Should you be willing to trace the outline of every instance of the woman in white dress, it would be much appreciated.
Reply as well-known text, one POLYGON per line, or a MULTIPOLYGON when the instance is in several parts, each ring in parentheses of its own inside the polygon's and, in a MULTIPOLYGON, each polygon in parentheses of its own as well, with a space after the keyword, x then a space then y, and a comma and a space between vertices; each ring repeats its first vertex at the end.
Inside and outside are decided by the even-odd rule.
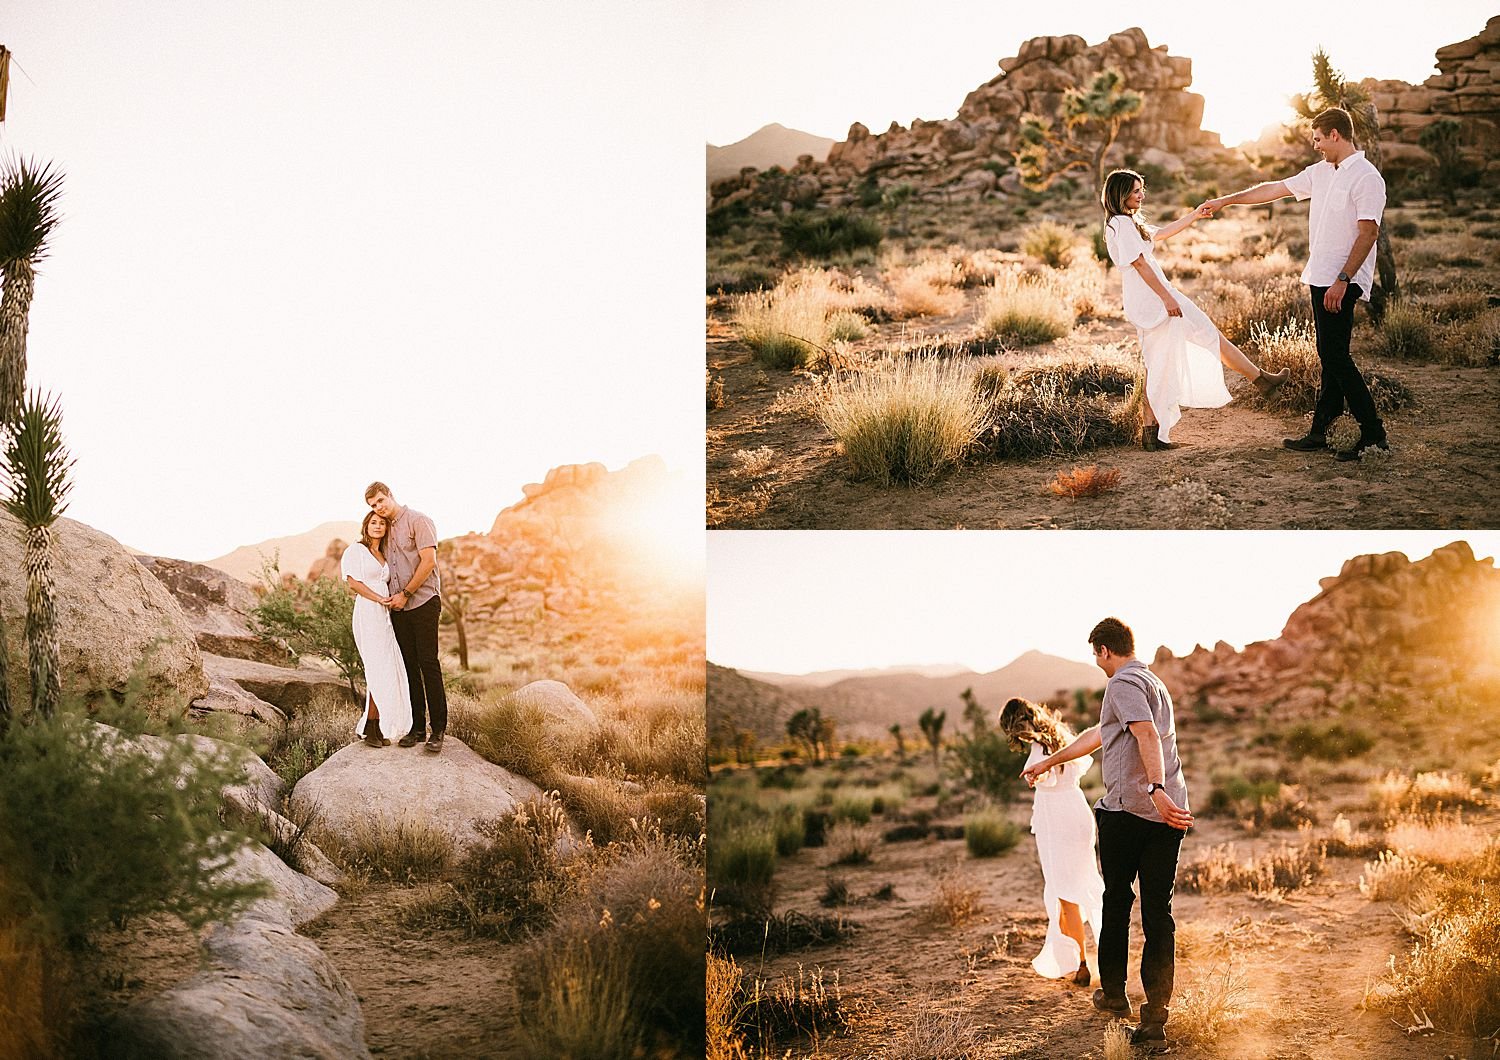
POLYGON ((1105 239, 1110 258, 1121 273, 1125 318, 1138 329, 1146 375, 1142 444, 1149 451, 1172 448, 1170 432, 1180 418, 1182 408, 1219 408, 1231 400, 1219 362, 1239 373, 1263 393, 1270 393, 1290 377, 1286 367, 1275 373, 1265 373, 1223 335, 1201 309, 1172 286, 1153 257, 1154 244, 1172 237, 1212 213, 1203 206, 1164 226, 1146 225, 1138 214, 1145 197, 1144 177, 1131 170, 1115 170, 1106 177, 1100 200, 1106 214, 1105 239))
MULTIPOLYGON (((1048 771, 1036 782, 1031 829, 1034 834, 1044 879, 1043 901, 1050 921, 1043 949, 1032 961, 1032 968, 1040 975, 1053 979, 1071 976, 1074 984, 1087 987, 1092 982, 1086 956, 1085 922, 1093 927, 1097 939, 1100 928, 1104 887, 1095 859, 1095 820, 1078 783, 1093 761, 1087 756, 1048 771)), ((1075 737, 1068 727, 1051 709, 1017 697, 1008 701, 1000 714, 1000 726, 1014 750, 1030 749, 1027 767, 1059 749, 1075 737)))
POLYGON ((368 747, 381 747, 408 734, 413 722, 407 674, 388 611, 393 597, 388 592, 389 571, 384 552, 388 523, 373 510, 364 517, 358 542, 347 547, 341 559, 341 571, 356 596, 353 617, 353 634, 364 667, 367 689, 365 708, 355 728, 355 736, 362 737, 368 747))

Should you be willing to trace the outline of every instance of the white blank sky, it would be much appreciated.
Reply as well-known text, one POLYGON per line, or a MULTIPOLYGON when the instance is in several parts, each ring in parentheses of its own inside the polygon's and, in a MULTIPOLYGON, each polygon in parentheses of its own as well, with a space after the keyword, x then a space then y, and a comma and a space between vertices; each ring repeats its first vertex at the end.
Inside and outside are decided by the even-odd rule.
POLYGON ((1093 45, 1122 30, 1139 25, 1153 47, 1166 43, 1171 54, 1193 59, 1193 91, 1205 96, 1204 128, 1220 133, 1230 147, 1291 116, 1285 98, 1310 87, 1310 55, 1321 44, 1348 77, 1421 81, 1435 72, 1434 50, 1478 34, 1495 11, 1493 3, 1474 0, 1420 4, 1407 0, 1373 0, 1355 5, 1277 2, 1235 5, 1163 0, 1127 5, 1099 0, 1029 4, 983 0, 870 0, 856 5, 834 0, 717 0, 706 7, 707 140, 715 144, 733 143, 771 121, 840 140, 855 120, 880 133, 892 123, 952 118, 968 92, 995 77, 1001 58, 1015 55, 1024 41, 1036 36, 1078 34, 1093 45))
MULTIPOLYGON (((0 40, 15 53, 0 149, 54 161, 67 173, 62 223, 38 280, 30 333, 31 383, 62 395, 65 434, 78 463, 71 515, 144 550, 193 559, 361 513, 364 484, 377 477, 434 517, 443 536, 488 528, 495 514, 555 464, 600 460, 612 468, 654 451, 701 483, 702 104, 697 91, 702 9, 690 0, 636 0, 631 4, 366 0, 97 3, 64 0, 7 5, 0 40)), ((683 517, 702 520, 699 501, 683 517)))
POLYGON ((1088 662, 1087 634, 1097 620, 1113 614, 1133 626, 1139 652, 1148 658, 1163 643, 1179 654, 1223 639, 1236 646, 1277 636, 1293 609, 1319 592, 1318 579, 1337 574, 1348 557, 1375 552, 1401 551, 1414 561, 1455 540, 1467 540, 1481 559, 1498 554, 1500 532, 1183 531, 951 532, 722 531, 709 534, 707 651, 711 662, 736 668, 797 674, 827 669, 957 662, 988 673, 1030 649, 1088 662))

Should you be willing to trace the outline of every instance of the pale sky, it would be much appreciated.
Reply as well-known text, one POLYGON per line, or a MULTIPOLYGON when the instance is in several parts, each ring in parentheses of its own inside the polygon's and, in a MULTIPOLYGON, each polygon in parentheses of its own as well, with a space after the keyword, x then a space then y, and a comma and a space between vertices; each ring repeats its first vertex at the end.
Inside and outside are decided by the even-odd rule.
POLYGON ((998 74, 998 60, 1015 55, 1023 42, 1036 36, 1078 34, 1092 45, 1123 29, 1141 27, 1153 48, 1166 43, 1170 54, 1192 59, 1192 91, 1205 96, 1204 128, 1220 133, 1228 147, 1257 137, 1265 127, 1290 117, 1287 96, 1311 88, 1311 55, 1321 44, 1347 77, 1421 81, 1435 72, 1435 49, 1477 35, 1496 11, 1492 0, 1409 1, 1373 0, 1355 5, 1268 0, 1252 5, 1157 0, 1140 4, 1079 0, 1063 4, 1000 2, 993 0, 869 0, 855 5, 837 0, 716 0, 706 6, 707 141, 720 146, 739 140, 771 121, 840 141, 855 120, 880 133, 892 123, 953 118, 966 95, 998 74))
POLYGON ((703 5, 692 0, 635 0, 631 3, 345 0, 138 0, 128 3, 57 0, 6 5, 0 40, 14 55, 0 150, 55 162, 66 174, 63 220, 39 275, 31 318, 29 384, 61 395, 66 439, 78 461, 70 515, 143 550, 194 560, 363 513, 362 488, 377 477, 436 521, 441 536, 488 529, 496 513, 554 465, 599 460, 612 469, 654 452, 692 481, 678 518, 702 527, 702 103, 698 89, 703 5))
POLYGON ((1149 659, 1162 643, 1179 655, 1222 639, 1236 646, 1278 636, 1292 610, 1318 593, 1318 579, 1338 574, 1347 558, 1398 550, 1414 561, 1455 540, 1467 540, 1480 560, 1500 554, 1500 531, 1137 531, 925 531, 720 531, 709 534, 707 654, 711 662, 740 669, 797 674, 832 669, 955 662, 989 673, 1030 649, 1089 663, 1087 634, 1099 619, 1113 614, 1134 628, 1138 654, 1149 659))

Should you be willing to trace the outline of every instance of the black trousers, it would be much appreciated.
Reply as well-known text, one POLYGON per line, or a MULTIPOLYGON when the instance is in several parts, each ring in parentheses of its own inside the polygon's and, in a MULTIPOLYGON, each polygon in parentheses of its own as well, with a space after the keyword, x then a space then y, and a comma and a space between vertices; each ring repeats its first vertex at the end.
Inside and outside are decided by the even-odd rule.
POLYGON ((1360 286, 1352 283, 1347 286, 1339 313, 1329 313, 1322 303, 1328 287, 1310 287, 1317 349, 1321 366, 1321 381, 1311 426, 1312 434, 1324 434, 1346 407, 1359 424, 1363 435, 1370 437, 1384 437, 1384 429, 1367 385, 1349 352, 1355 306, 1362 293, 1360 286))
POLYGON ((1112 997, 1125 997, 1131 913, 1135 900, 1134 885, 1139 881, 1144 945, 1141 964, 1141 977, 1147 1000, 1141 1009, 1141 1022, 1165 1024, 1174 982, 1175 928, 1171 907, 1177 863, 1183 832, 1164 823, 1151 821, 1128 812, 1096 809, 1100 863, 1105 886, 1101 925, 1098 935, 1098 960, 1102 990, 1112 997))
POLYGON ((432 732, 445 732, 447 716, 446 696, 438 654, 438 628, 441 609, 440 597, 434 597, 413 610, 391 610, 391 621, 407 672, 413 713, 412 733, 426 734, 428 716, 430 712, 432 732))

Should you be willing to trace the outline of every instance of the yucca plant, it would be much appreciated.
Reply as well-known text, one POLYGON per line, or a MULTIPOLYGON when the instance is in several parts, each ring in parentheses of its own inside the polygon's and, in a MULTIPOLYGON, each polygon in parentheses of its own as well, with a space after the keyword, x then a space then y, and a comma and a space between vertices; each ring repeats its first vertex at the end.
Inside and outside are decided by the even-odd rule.
POLYGON ((12 158, 0 163, 0 272, 3 276, 3 291, 0 295, 0 425, 12 421, 23 400, 26 374, 26 345, 30 308, 33 297, 36 265, 45 257, 53 230, 60 219, 57 207, 64 175, 49 163, 40 165, 34 160, 12 158))
POLYGON ((73 460, 62 440, 60 402, 34 391, 24 398, 5 438, 0 463, 9 491, 0 504, 24 525, 24 566, 27 582, 27 618, 25 628, 30 667, 32 708, 44 716, 51 716, 60 698, 59 649, 52 565, 53 551, 52 526, 65 509, 73 460))

